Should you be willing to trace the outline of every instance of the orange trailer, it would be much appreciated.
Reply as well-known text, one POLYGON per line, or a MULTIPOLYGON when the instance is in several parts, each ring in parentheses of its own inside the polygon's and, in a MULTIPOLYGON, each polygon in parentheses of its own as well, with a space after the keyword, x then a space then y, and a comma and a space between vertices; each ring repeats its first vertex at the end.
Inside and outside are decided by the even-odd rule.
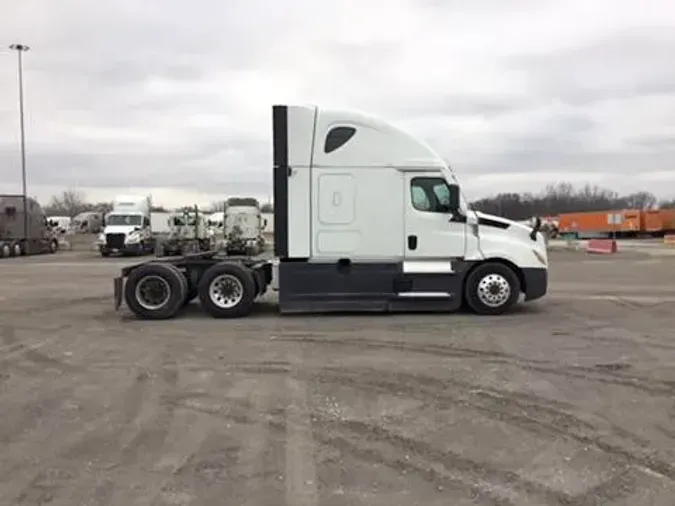
POLYGON ((659 211, 660 215, 662 224, 662 231, 669 233, 675 232, 675 209, 664 209, 659 211))
POLYGON ((661 233, 664 229, 663 217, 663 213, 659 210, 643 210, 642 231, 649 234, 656 234, 661 233))
POLYGON ((642 228, 642 213, 638 210, 631 209, 627 210, 616 210, 570 213, 561 214, 559 217, 559 231, 563 234, 575 233, 586 234, 608 234, 615 233, 623 235, 628 234, 636 234, 640 232, 642 228))

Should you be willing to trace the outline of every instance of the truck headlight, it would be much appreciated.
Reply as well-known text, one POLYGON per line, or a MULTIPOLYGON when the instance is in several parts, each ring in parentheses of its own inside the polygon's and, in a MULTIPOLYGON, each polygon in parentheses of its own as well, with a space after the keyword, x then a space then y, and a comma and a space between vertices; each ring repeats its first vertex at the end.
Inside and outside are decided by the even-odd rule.
POLYGON ((129 244, 131 244, 139 242, 140 238, 140 236, 136 233, 131 232, 127 237, 125 242, 129 244))
POLYGON ((106 241, 105 235, 104 233, 100 233, 98 237, 98 241, 102 243, 106 241))

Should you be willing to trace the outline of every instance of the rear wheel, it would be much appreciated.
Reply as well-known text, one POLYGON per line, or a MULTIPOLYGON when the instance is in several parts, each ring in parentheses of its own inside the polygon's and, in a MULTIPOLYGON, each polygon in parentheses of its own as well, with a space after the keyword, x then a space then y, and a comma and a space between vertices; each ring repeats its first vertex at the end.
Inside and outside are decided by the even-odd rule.
POLYGON ((481 315, 499 315, 505 313, 517 302, 520 291, 520 284, 516 273, 506 265, 494 262, 489 262, 480 265, 470 272, 467 278, 465 288, 465 300, 470 309, 475 313, 481 315))
POLYGON ((10 245, 7 243, 3 243, 0 248, 0 257, 6 258, 7 257, 11 256, 11 252, 12 252, 10 245))
POLYGON ((206 271, 199 282, 198 291, 201 304, 207 313, 215 318, 236 318, 246 316, 250 314, 256 294, 256 285, 253 275, 249 269, 241 265, 233 263, 221 263, 213 266, 206 271))
POLYGON ((167 319, 172 317, 184 304, 187 293, 187 281, 179 269, 170 264, 150 262, 139 267, 131 272, 127 279, 124 291, 125 301, 127 305, 136 316, 148 319, 167 319))
POLYGON ((11 249, 11 255, 14 256, 20 256, 24 254, 24 250, 23 246, 20 242, 16 242, 12 244, 11 249))

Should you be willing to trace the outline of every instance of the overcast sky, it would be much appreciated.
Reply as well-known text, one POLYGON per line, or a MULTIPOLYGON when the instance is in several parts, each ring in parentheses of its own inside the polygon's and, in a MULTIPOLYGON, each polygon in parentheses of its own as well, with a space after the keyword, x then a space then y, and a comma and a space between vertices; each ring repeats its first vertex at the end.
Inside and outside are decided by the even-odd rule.
MULTIPOLYGON (((264 198, 271 193, 271 103, 297 102, 364 110, 395 122, 430 142, 456 169, 470 199, 505 190, 534 190, 557 180, 598 183, 621 190, 648 189, 663 197, 675 197, 675 4, 670 0, 332 0, 113 0, 0 0, 0 42, 4 47, 17 41, 34 47, 25 57, 29 192, 45 202, 52 193, 71 186, 97 199, 147 188, 161 204, 207 203, 231 195, 252 195, 264 198)), ((0 48, 0 194, 20 190, 16 55, 0 48)))

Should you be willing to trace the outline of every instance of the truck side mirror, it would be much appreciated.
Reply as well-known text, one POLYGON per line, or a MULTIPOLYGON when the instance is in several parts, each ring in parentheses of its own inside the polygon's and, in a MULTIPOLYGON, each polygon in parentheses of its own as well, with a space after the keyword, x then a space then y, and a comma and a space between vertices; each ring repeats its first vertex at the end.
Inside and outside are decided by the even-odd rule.
POLYGON ((459 212, 461 202, 460 201, 460 189, 458 185, 454 184, 448 185, 449 194, 447 206, 449 212, 455 214, 459 212))

